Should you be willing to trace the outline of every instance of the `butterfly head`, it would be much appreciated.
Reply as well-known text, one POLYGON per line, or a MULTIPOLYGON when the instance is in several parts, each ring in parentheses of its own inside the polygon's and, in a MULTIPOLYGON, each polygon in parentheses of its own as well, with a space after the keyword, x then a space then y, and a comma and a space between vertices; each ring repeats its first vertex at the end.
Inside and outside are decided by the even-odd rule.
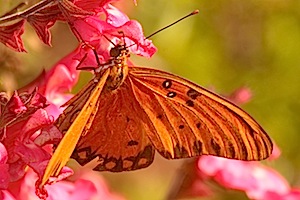
POLYGON ((118 59, 121 57, 125 57, 123 56, 127 57, 129 56, 129 52, 128 48, 125 45, 119 44, 117 45, 116 45, 112 48, 111 48, 109 53, 111 57, 111 58, 118 59))

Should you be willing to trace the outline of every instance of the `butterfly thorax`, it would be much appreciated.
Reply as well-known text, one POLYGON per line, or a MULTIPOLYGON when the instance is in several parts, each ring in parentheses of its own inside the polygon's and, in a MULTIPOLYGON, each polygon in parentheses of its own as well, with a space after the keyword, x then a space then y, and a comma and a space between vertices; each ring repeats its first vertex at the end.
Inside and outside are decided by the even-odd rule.
POLYGON ((110 70, 110 73, 107 79, 106 83, 104 87, 107 90, 112 91, 117 89, 121 86, 125 79, 128 73, 127 59, 129 56, 129 52, 127 48, 125 46, 121 45, 117 45, 111 49, 110 52, 111 59, 110 61, 111 65, 109 66, 110 70))

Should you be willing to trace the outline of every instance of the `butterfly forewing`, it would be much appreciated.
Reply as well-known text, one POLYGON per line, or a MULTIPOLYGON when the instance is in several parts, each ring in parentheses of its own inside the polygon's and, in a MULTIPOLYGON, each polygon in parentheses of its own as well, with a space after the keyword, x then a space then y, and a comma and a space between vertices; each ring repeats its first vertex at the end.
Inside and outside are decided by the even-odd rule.
POLYGON ((85 164, 98 157, 100 164, 94 169, 100 171, 109 171, 116 172, 133 170, 143 168, 148 166, 152 163, 154 155, 154 149, 146 134, 154 130, 154 129, 147 115, 141 109, 139 104, 135 98, 131 89, 126 82, 115 91, 105 90, 99 99, 98 111, 97 112, 87 135, 82 137, 78 143, 72 157, 77 160, 80 164, 85 164))
POLYGON ((96 87, 97 83, 93 80, 91 80, 85 87, 81 89, 79 93, 78 93, 72 98, 60 107, 67 107, 64 111, 55 122, 55 126, 57 126, 62 133, 65 133, 76 118, 89 98, 92 92, 96 87))
POLYGON ((46 168, 46 169, 41 181, 41 185, 44 185, 48 180, 50 176, 58 176, 61 170, 65 165, 69 159, 73 152, 77 143, 81 136, 88 132, 88 128, 89 129, 97 111, 98 107, 98 99, 99 99, 105 84, 108 76, 110 72, 110 69, 106 69, 101 74, 101 78, 100 80, 96 78, 88 83, 86 87, 82 90, 74 97, 65 104, 69 106, 65 110, 59 117, 55 123, 56 126, 64 135, 62 139, 56 149, 46 168), (82 95, 84 100, 86 100, 83 105, 78 95, 82 95))
POLYGON ((133 86, 135 96, 143 109, 151 119, 157 132, 149 132, 148 135, 154 145, 161 154, 167 158, 174 158, 189 157, 197 155, 206 154, 244 160, 260 160, 270 156, 272 149, 272 142, 265 132, 255 120, 245 112, 227 100, 193 83, 182 78, 169 73, 153 69, 137 67, 129 67, 129 77, 133 86), (154 134, 159 133, 158 135, 151 135, 154 134))

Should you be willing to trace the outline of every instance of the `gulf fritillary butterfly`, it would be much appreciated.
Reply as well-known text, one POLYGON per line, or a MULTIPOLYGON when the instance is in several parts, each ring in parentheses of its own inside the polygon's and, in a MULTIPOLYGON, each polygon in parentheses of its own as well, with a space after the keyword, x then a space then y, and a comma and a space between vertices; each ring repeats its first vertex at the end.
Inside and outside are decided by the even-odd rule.
POLYGON ((117 45, 110 50, 111 60, 111 65, 95 74, 94 78, 76 95, 63 106, 68 106, 57 120, 55 124, 64 136, 54 153, 48 165, 42 180, 43 186, 50 176, 57 176, 70 157, 76 160, 83 165, 97 158, 101 161, 94 169, 100 171, 106 171, 117 172, 135 170, 147 167, 152 163, 156 149, 164 157, 168 159, 185 158, 203 155, 211 155, 234 159, 251 161, 265 159, 272 153, 272 141, 260 125, 248 114, 240 108, 222 97, 204 88, 176 75, 156 69, 132 66, 127 64, 129 52, 125 45, 117 45))

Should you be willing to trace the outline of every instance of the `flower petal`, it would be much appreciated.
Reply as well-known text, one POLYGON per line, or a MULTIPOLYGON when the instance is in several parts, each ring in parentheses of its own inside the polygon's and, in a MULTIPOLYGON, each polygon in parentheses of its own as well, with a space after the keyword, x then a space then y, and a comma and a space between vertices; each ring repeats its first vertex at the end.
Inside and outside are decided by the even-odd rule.
POLYGON ((21 37, 24 32, 24 25, 25 21, 24 19, 22 20, 17 22, 13 24, 5 26, 0 26, 0 42, 16 51, 21 52, 26 52, 21 37))

